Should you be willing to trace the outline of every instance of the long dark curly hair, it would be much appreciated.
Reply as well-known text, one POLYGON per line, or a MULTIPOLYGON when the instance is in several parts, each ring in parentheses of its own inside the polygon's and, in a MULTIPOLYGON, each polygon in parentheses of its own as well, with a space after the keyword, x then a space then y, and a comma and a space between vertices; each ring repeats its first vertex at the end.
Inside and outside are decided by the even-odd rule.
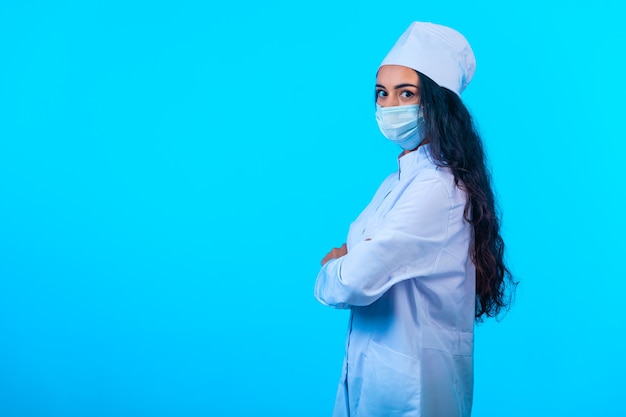
POLYGON ((471 115, 457 94, 439 85, 416 70, 420 80, 420 100, 426 125, 426 139, 429 143, 431 156, 436 165, 449 168, 453 173, 456 185, 466 191, 467 199, 464 211, 464 219, 473 226, 474 242, 470 249, 470 255, 476 269, 476 297, 475 318, 479 323, 486 317, 498 316, 501 311, 509 307, 518 283, 514 279, 504 260, 505 245, 500 233, 500 216, 497 210, 489 172, 486 165, 486 158, 481 139, 473 122, 471 115))

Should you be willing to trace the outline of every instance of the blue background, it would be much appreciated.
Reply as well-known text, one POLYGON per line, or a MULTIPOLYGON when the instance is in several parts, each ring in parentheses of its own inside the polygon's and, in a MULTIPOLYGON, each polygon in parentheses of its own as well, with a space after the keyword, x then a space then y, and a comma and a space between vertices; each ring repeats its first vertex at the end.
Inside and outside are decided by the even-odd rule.
POLYGON ((344 2, 230 1, 218 5, 201 1, 0 1, 0 416, 325 416, 331 411, 343 356, 347 314, 317 304, 312 292, 321 257, 344 241, 349 224, 365 206, 384 177, 396 168, 397 149, 379 134, 373 115, 373 82, 379 62, 413 19, 454 26, 469 39, 477 58, 477 73, 463 98, 478 122, 490 159, 511 266, 521 283, 513 309, 500 323, 492 320, 476 328, 474 416, 623 416, 624 341, 624 222, 622 177, 624 144, 623 12, 616 1, 432 1, 344 2))

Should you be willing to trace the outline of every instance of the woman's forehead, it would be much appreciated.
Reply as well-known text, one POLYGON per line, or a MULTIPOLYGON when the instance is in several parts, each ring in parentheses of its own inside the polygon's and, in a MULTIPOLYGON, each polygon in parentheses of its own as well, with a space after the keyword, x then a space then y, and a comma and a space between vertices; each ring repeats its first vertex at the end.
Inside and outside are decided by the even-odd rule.
POLYGON ((384 84, 388 83, 390 84, 411 83, 419 86, 419 78, 416 71, 413 69, 405 66, 397 65, 384 65, 379 68, 376 79, 378 84, 384 84))

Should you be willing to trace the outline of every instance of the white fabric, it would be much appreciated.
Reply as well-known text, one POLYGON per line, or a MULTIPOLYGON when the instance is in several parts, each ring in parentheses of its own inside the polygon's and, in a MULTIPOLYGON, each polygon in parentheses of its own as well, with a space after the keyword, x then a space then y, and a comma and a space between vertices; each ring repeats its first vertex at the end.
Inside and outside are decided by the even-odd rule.
POLYGON ((323 304, 337 308, 350 308, 351 312, 345 359, 334 408, 333 417, 357 416, 362 417, 449 417, 470 416, 473 390, 473 336, 475 297, 475 269, 469 257, 469 248, 472 234, 470 225, 462 218, 466 197, 464 192, 454 185, 453 175, 448 169, 436 167, 429 159, 428 144, 399 158, 399 170, 384 181, 371 202, 351 225, 347 240, 347 255, 326 263, 319 272, 315 286, 315 296, 323 304))
POLYGON ((380 65, 401 65, 417 70, 430 78, 440 86, 447 88, 460 95, 470 82, 475 72, 476 64, 473 52, 466 38, 458 32, 448 27, 426 22, 414 22, 401 36, 387 55, 380 65))

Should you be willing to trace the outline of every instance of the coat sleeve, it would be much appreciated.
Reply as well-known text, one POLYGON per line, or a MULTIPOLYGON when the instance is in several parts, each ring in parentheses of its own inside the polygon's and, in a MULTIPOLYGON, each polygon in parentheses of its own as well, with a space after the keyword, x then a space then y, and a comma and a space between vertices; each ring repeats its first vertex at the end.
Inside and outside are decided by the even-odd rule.
POLYGON ((385 216, 379 229, 369 239, 358 243, 343 257, 329 261, 320 269, 315 286, 315 297, 323 304, 337 308, 349 308, 353 306, 364 306, 373 303, 395 284, 403 280, 432 274, 437 264, 438 258, 448 239, 451 210, 456 209, 463 210, 459 202, 453 204, 446 182, 441 177, 435 176, 420 180, 416 179, 407 186, 392 208, 385 216))

